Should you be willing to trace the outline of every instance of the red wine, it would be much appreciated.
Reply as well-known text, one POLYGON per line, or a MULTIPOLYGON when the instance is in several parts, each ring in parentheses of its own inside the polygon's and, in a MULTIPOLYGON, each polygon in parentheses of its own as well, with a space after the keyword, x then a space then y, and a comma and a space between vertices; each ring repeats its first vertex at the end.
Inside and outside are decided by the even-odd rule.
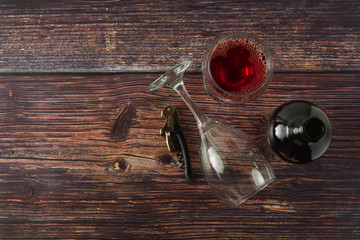
POLYGON ((210 71, 214 80, 221 89, 232 94, 241 95, 245 95, 250 94, 263 86, 268 78, 269 73, 267 65, 269 60, 266 55, 257 44, 256 44, 240 36, 226 39, 218 44, 211 57, 210 64, 210 71))

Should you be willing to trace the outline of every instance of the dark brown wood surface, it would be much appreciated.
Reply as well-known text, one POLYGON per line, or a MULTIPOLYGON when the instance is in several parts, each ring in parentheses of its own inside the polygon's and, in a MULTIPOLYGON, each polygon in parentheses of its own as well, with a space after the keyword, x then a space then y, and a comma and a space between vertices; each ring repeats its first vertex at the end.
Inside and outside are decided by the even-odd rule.
POLYGON ((157 2, 135 1, 70 1, 54 2, 38 1, 0 1, 0 239, 240 239, 250 238, 287 239, 360 239, 360 65, 359 61, 360 5, 358 1, 304 1, 258 2, 244 1, 240 3, 208 1, 157 2), (211 191, 202 174, 198 152, 200 142, 196 124, 189 110, 172 89, 161 89, 155 92, 147 92, 147 86, 165 70, 181 59, 189 56, 195 59, 194 65, 184 78, 185 85, 198 106, 209 116, 246 132, 258 141, 262 141, 269 116, 276 107, 289 100, 300 99, 311 101, 325 110, 331 120, 333 131, 332 142, 327 152, 319 160, 303 165, 293 165, 273 157, 271 161, 277 178, 272 184, 237 208, 231 209, 225 208, 211 191), (221 105, 211 99, 204 90, 200 69, 202 56, 208 44, 219 34, 234 31, 244 32, 255 35, 264 40, 274 54, 275 74, 268 90, 255 101, 235 106, 221 105), (162 108, 169 103, 176 105, 181 115, 183 129, 188 142, 195 180, 188 184, 175 154, 168 152, 164 138, 158 134, 165 121, 160 116, 162 108))
POLYGON ((95 72, 162 71, 172 66, 181 58, 193 57, 195 62, 191 70, 196 71, 200 69, 202 57, 207 47, 218 35, 231 32, 241 32, 254 35, 267 43, 269 49, 274 53, 276 71, 314 71, 325 70, 329 71, 360 70, 359 58, 360 38, 360 2, 355 0, 349 1, 344 0, 332 1, 325 0, 315 1, 238 1, 229 0, 223 1, 142 1, 56 1, 35 0, 31 1, 15 0, 2 0, 0 4, 0 72, 95 72))
POLYGON ((253 102, 236 107, 222 106, 212 101, 203 88, 200 74, 185 75, 185 83, 194 99, 208 115, 243 130, 258 140, 264 135, 267 118, 275 107, 286 101, 296 99, 305 99, 320 105, 328 114, 333 126, 333 139, 329 151, 320 159, 307 165, 292 165, 276 159, 271 160, 278 178, 274 183, 236 209, 226 209, 211 191, 201 173, 198 151, 199 147, 199 138, 196 125, 190 112, 173 91, 165 89, 150 93, 145 88, 159 74, 70 75, 1 76, 1 98, 0 139, 1 143, 0 186, 0 233, 2 237, 17 238, 67 238, 80 237, 103 238, 224 238, 263 237, 278 238, 359 237, 360 223, 360 172, 358 160, 359 149, 360 87, 358 73, 334 74, 276 74, 270 88, 263 95, 253 102), (174 103, 179 109, 193 164, 195 182, 188 184, 174 154, 168 152, 164 139, 158 133, 164 122, 159 115, 166 103, 174 103), (117 122, 126 127, 120 131, 115 131, 117 122))

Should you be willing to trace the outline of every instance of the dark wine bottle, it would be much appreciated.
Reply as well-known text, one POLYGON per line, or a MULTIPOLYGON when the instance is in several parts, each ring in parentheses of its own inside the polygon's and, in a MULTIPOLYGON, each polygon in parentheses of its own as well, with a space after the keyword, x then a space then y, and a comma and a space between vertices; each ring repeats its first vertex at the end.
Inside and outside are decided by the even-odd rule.
POLYGON ((267 130, 267 138, 269 143, 276 155, 285 160, 292 163, 305 163, 317 159, 326 152, 331 140, 331 124, 326 114, 320 108, 309 102, 305 101, 292 101, 284 104, 275 110, 270 119, 267 130))

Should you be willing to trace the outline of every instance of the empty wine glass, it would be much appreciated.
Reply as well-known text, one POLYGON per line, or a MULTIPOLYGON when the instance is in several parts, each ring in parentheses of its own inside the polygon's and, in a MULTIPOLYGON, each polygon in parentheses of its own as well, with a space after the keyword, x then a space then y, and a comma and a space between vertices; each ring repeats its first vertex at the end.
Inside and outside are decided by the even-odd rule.
POLYGON ((223 124, 209 118, 201 111, 192 100, 184 86, 183 79, 184 72, 193 61, 189 59, 171 69, 156 80, 148 87, 150 91, 165 87, 174 89, 182 98, 193 114, 198 126, 201 139, 200 153, 200 157, 203 173, 208 183, 214 192, 223 203, 230 207, 237 206, 264 188, 275 179, 272 168, 266 156, 256 142, 250 136, 238 129, 223 124))

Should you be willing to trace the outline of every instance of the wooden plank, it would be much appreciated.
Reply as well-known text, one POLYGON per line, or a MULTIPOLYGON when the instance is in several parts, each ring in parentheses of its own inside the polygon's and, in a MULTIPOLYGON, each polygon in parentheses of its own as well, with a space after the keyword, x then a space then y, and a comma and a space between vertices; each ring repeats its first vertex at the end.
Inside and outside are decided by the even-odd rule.
POLYGON ((275 72, 299 71, 355 71, 360 70, 358 53, 360 49, 360 2, 355 0, 315 1, 243 1, 239 2, 229 1, 158 1, 150 3, 146 1, 65 1, 55 2, 36 0, 29 2, 17 0, 0 1, 0 72, 115 72, 138 71, 164 71, 182 59, 192 57, 195 61, 191 71, 200 71, 202 59, 207 47, 214 38, 225 33, 240 32, 256 36, 265 42, 274 56, 275 72))
POLYGON ((184 81, 191 95, 205 113, 235 127, 240 128, 260 141, 265 132, 267 119, 275 107, 288 100, 303 99, 313 102, 323 108, 328 114, 333 126, 333 140, 327 153, 320 159, 312 163, 303 165, 292 165, 275 158, 271 160, 277 176, 277 180, 238 208, 228 209, 221 205, 202 176, 198 154, 199 138, 193 117, 180 98, 171 89, 162 89, 152 93, 145 88, 158 74, 0 76, 0 239, 81 238, 151 239, 158 238, 177 239, 218 238, 225 239, 258 238, 283 239, 306 238, 360 238, 360 171, 358 162, 359 150, 360 91, 359 73, 337 74, 293 74, 277 73, 267 91, 253 102, 236 106, 222 106, 211 100, 203 88, 200 74, 186 74, 184 81), (159 136, 159 130, 165 122, 160 117, 161 109, 168 103, 175 104, 179 109, 192 160, 195 179, 192 184, 188 185, 174 153, 168 153, 163 136, 159 136), (126 127, 126 131, 116 131, 116 124, 126 127))

